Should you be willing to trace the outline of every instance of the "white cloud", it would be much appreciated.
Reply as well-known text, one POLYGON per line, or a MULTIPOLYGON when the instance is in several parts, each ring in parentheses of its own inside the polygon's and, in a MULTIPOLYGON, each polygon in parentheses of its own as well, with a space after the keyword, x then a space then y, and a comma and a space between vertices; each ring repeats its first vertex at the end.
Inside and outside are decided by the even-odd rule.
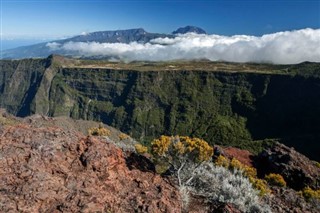
POLYGON ((50 48, 52 50, 56 50, 60 48, 61 44, 56 42, 49 42, 51 43, 47 43, 46 46, 50 48))
POLYGON ((129 44, 121 43, 73 42, 69 42, 61 46, 52 43, 46 44, 51 48, 58 48, 68 51, 73 51, 81 55, 88 56, 115 56, 123 60, 129 61, 134 60, 149 60, 153 61, 164 60, 191 59, 201 59, 205 58, 213 61, 218 60, 237 62, 270 62, 280 64, 285 64, 298 63, 306 61, 320 62, 320 29, 307 29, 282 32, 264 35, 260 37, 243 35, 228 36, 196 34, 191 33, 178 36, 174 38, 159 38, 152 40, 148 43, 144 44, 133 42, 129 44))

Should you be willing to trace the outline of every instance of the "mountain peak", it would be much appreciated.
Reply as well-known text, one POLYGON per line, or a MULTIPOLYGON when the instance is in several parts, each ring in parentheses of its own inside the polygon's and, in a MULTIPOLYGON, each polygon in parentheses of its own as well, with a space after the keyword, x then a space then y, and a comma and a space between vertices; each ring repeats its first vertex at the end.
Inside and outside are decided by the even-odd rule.
POLYGON ((188 26, 190 25, 187 26, 178 28, 178 29, 172 32, 172 34, 184 34, 189 33, 193 32, 191 33, 203 34, 207 34, 206 31, 201 28, 194 26, 188 26))

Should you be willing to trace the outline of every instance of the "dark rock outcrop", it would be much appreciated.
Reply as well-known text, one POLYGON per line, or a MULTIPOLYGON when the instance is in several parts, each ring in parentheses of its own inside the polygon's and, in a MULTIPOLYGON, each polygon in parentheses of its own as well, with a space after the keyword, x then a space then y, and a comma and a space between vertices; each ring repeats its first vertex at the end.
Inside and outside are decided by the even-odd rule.
POLYGON ((56 127, 38 128, 31 127, 25 123, 15 126, 1 127, 0 146, 0 212, 130 212, 180 212, 180 196, 176 189, 163 178, 151 172, 142 172, 136 169, 129 170, 121 150, 113 145, 94 137, 85 137, 80 133, 73 131, 66 131, 56 127))
POLYGON ((272 147, 267 149, 260 154, 258 158, 258 171, 262 177, 264 174, 273 173, 281 174, 284 178, 288 186, 294 189, 299 190, 305 187, 309 186, 314 189, 320 189, 320 168, 316 166, 316 163, 312 161, 305 156, 296 151, 292 148, 290 148, 278 142, 276 145, 272 147))

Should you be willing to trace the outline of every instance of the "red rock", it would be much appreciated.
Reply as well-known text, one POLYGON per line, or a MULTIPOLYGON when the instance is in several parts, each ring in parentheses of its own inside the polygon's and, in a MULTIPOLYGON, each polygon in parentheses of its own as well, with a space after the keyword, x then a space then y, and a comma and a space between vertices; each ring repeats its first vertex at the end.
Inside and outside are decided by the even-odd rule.
POLYGON ((248 151, 249 150, 244 150, 233 147, 225 147, 227 148, 223 148, 223 154, 230 159, 235 158, 245 165, 252 167, 253 167, 253 162, 252 160, 253 154, 248 151))
POLYGON ((123 154, 121 150, 113 145, 92 137, 86 137, 74 131, 66 131, 59 128, 34 128, 24 124, 5 128, 1 130, 0 145, 0 212, 109 212, 181 212, 179 191, 166 180, 151 172, 143 172, 134 168, 129 169, 123 154))

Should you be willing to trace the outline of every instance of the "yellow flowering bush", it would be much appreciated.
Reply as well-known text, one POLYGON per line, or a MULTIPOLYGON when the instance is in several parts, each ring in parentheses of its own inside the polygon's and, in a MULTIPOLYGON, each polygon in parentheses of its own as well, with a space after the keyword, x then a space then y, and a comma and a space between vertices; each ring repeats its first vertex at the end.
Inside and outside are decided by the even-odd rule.
POLYGON ((142 146, 144 145, 137 143, 139 144, 135 144, 135 151, 136 149, 137 153, 142 154, 146 153, 148 150, 149 149, 145 146, 142 146))
POLYGON ((271 185, 277 186, 284 187, 286 186, 286 182, 283 177, 279 174, 269 173, 271 174, 269 174, 265 176, 265 180, 271 185))
POLYGON ((152 141, 151 146, 151 150, 154 155, 159 156, 164 156, 168 151, 171 144, 172 137, 162 135, 159 139, 156 139, 152 141))
POLYGON ((130 137, 126 134, 122 133, 121 132, 118 136, 120 140, 125 140, 129 138, 130 137))
POLYGON ((316 190, 311 189, 310 187, 308 187, 304 188, 301 192, 300 190, 300 193, 307 201, 313 200, 311 199, 315 199, 320 200, 320 189, 316 190))
POLYGON ((109 136, 111 132, 110 131, 110 130, 101 126, 97 127, 93 127, 88 130, 88 134, 94 136, 109 136))
POLYGON ((257 178, 249 177, 249 179, 251 183, 255 189, 259 190, 260 197, 261 196, 262 196, 266 194, 269 194, 271 191, 268 186, 267 181, 262 179, 257 178))
POLYGON ((229 168, 230 160, 225 157, 221 155, 220 154, 217 158, 216 160, 215 158, 214 164, 217 166, 223 166, 221 167, 229 168))
POLYGON ((154 156, 163 157, 167 155, 171 156, 172 159, 177 155, 181 157, 186 155, 190 158, 193 158, 194 161, 201 162, 205 161, 210 160, 213 154, 213 149, 207 142, 203 140, 198 138, 194 138, 179 136, 172 137, 168 136, 161 136, 160 138, 152 141, 151 146, 151 151, 154 156))

